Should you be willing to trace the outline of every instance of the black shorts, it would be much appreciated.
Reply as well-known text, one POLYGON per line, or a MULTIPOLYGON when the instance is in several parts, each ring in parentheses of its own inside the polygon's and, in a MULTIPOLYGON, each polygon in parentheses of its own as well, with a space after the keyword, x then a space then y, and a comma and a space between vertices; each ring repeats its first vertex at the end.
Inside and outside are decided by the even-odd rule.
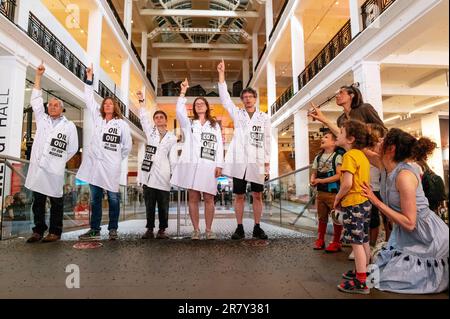
MULTIPOLYGON (((247 185, 247 181, 243 179, 233 178, 233 193, 236 194, 244 194, 246 193, 247 185)), ((265 185, 252 182, 250 182, 251 184, 251 192, 263 192, 264 188, 264 186, 265 185)))

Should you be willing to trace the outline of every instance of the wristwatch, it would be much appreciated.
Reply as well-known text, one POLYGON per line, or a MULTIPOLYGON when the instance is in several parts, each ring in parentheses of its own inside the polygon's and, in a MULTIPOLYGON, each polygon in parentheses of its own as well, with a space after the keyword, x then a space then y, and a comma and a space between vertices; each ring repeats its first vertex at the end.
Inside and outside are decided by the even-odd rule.
POLYGON ((144 103, 146 101, 143 99, 138 101, 140 102, 138 103, 144 103))
POLYGON ((180 97, 184 97, 185 95, 185 93, 180 93, 180 97))

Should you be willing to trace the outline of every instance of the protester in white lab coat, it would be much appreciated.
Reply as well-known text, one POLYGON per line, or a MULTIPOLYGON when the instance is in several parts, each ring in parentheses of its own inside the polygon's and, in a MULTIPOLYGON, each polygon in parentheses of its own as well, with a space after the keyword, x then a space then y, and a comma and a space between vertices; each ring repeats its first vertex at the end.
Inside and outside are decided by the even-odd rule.
POLYGON ((107 192, 109 207, 109 223, 108 227, 110 240, 114 240, 118 237, 117 232, 120 209, 120 198, 119 187, 121 171, 121 163, 128 155, 132 146, 132 142, 129 125, 124 120, 116 100, 110 97, 106 97, 102 102, 100 107, 94 98, 93 81, 93 71, 92 66, 86 70, 87 79, 85 87, 85 99, 86 107, 85 111, 90 113, 91 125, 93 129, 93 134, 89 144, 84 147, 82 163, 77 175, 77 178, 90 184, 91 198, 91 229, 87 232, 78 237, 81 240, 99 240, 100 236, 102 213, 102 202, 104 190, 107 192))
POLYGON ((233 193, 236 194, 235 206, 235 210, 238 226, 231 238, 236 240, 245 238, 245 233, 243 227, 243 219, 244 205, 247 182, 251 182, 251 188, 253 199, 253 208, 255 225, 253 231, 253 237, 260 239, 267 239, 267 236, 260 226, 260 221, 262 213, 262 193, 264 189, 264 182, 266 177, 268 177, 270 157, 270 119, 267 114, 256 109, 256 101, 257 95, 256 91, 250 88, 244 89, 241 93, 241 99, 245 106, 242 110, 235 106, 230 97, 225 80, 225 64, 222 59, 217 68, 219 75, 219 93, 221 102, 230 115, 234 123, 234 135, 226 153, 223 174, 233 178, 233 193))
POLYGON ((150 239, 155 237, 153 230, 155 226, 155 206, 158 205, 159 230, 156 236, 157 239, 169 239, 165 231, 168 226, 168 220, 170 193, 170 179, 177 160, 177 138, 173 133, 167 131, 167 117, 166 113, 160 110, 156 111, 153 115, 153 121, 150 121, 149 115, 145 107, 143 94, 138 92, 140 111, 140 121, 146 136, 147 142, 144 158, 140 168, 139 182, 143 187, 144 198, 146 207, 147 230, 141 239, 150 239))
POLYGON ((35 117, 37 128, 33 144, 29 168, 24 186, 32 191, 34 198, 32 208, 35 225, 32 236, 26 241, 29 243, 41 241, 46 242, 51 242, 59 240, 63 229, 63 188, 66 163, 78 150, 78 137, 75 125, 61 114, 64 110, 63 102, 55 98, 50 99, 47 106, 48 114, 46 114, 43 102, 41 86, 41 78, 45 71, 43 63, 36 69, 35 82, 31 97, 31 104, 35 117), (48 235, 43 238, 44 233, 48 228, 45 221, 46 203, 48 196, 51 204, 50 215, 50 226, 48 235))
POLYGON ((200 193, 202 193, 205 204, 206 239, 215 239, 215 235, 211 230, 214 214, 214 200, 217 190, 217 177, 221 176, 223 163, 223 143, 220 125, 216 121, 211 115, 208 101, 204 97, 199 97, 194 100, 193 107, 193 112, 194 116, 193 120, 189 120, 186 108, 186 98, 184 97, 188 87, 187 78, 181 85, 181 93, 178 99, 176 109, 177 118, 183 131, 184 141, 182 152, 171 180, 171 183, 176 186, 187 189, 189 193, 189 212, 193 224, 194 230, 191 237, 194 241, 200 239, 199 218, 199 209, 200 193))

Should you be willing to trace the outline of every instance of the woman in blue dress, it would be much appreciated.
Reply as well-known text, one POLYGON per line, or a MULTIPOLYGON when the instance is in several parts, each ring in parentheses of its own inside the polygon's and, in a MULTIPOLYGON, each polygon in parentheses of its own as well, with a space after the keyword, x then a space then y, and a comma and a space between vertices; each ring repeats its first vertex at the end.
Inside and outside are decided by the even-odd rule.
POLYGON ((379 268, 379 285, 375 287, 384 291, 413 294, 438 293, 448 289, 449 271, 448 265, 449 259, 449 228, 429 207, 428 201, 424 194, 419 173, 407 162, 425 160, 437 145, 427 138, 417 139, 411 135, 399 129, 395 128, 389 131, 382 144, 378 156, 368 155, 370 162, 381 169, 381 195, 383 202, 376 197, 368 185, 365 186, 363 192, 376 207, 394 223, 394 227, 387 245, 376 257, 375 263, 379 268))

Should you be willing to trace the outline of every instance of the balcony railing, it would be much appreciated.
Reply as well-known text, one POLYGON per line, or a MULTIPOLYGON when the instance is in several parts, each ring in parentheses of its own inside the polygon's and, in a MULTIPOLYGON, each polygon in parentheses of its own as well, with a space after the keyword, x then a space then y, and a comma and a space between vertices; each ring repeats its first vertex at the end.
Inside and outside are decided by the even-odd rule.
POLYGON ((138 53, 136 48, 134 44, 133 43, 132 41, 131 43, 131 47, 137 59, 143 70, 145 70, 145 67, 143 62, 139 54, 138 53))
MULTIPOLYGON (((117 97, 115 93, 110 90, 103 82, 99 81, 98 93, 102 98, 111 97, 116 100, 123 115, 125 116, 126 112, 126 105, 117 97)), ((139 117, 137 117, 130 109, 129 112, 128 118, 130 121, 132 123, 141 130, 142 130, 142 128, 139 117)))
POLYGON ((258 61, 255 66, 254 71, 256 71, 263 55, 267 47, 267 45, 264 45, 264 46, 258 58, 258 61))
POLYGON ((292 98, 294 94, 294 89, 292 84, 288 89, 284 91, 282 95, 278 97, 278 98, 273 105, 272 103, 271 110, 271 114, 275 114, 278 110, 292 98))
POLYGON ((128 39, 128 34, 124 25, 114 5, 111 0, 107 0, 107 2, 109 5, 114 15, 122 30, 126 38, 128 39))
POLYGON ((27 30, 28 36, 36 42, 40 46, 62 64, 70 71, 81 80, 84 81, 86 73, 86 66, 64 45, 62 43, 46 26, 31 13, 29 15, 28 32, 27 30))
POLYGON ((15 11, 16 5, 16 1, 14 0, 0 0, 0 13, 4 15, 6 17, 11 21, 14 22, 15 11))
POLYGON ((274 32, 279 22, 282 15, 283 14, 286 7, 289 1, 290 0, 285 0, 283 5, 277 18, 269 35, 269 41, 273 35, 274 32))
POLYGON ((363 24, 363 29, 365 29, 379 17, 391 4, 395 2, 395 0, 367 0, 361 7, 362 16, 363 24))

